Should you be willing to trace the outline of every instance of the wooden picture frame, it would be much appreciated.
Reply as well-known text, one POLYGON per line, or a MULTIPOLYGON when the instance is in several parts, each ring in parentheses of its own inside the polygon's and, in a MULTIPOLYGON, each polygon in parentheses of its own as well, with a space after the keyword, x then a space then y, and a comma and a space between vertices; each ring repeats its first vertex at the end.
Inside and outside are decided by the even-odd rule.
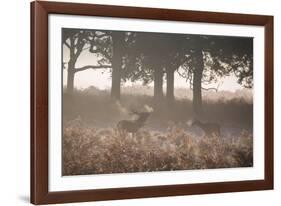
POLYGON ((73 202, 92 201, 137 198, 171 196, 227 192, 231 192, 273 189, 273 91, 273 16, 239 14, 191 11, 162 9, 96 5, 90 4, 64 3, 40 1, 31 2, 31 203, 36 204, 66 203, 73 202), (125 188, 104 189, 82 190, 50 192, 48 188, 49 175, 48 170, 48 127, 49 121, 48 114, 49 110, 48 97, 49 86, 48 79, 48 14, 57 14, 110 17, 159 20, 200 22, 209 23, 243 25, 250 25, 263 26, 265 33, 265 48, 264 52, 265 62, 264 66, 265 72, 264 80, 265 98, 264 106, 265 110, 264 157, 264 180, 254 180, 208 183, 152 186, 125 188))

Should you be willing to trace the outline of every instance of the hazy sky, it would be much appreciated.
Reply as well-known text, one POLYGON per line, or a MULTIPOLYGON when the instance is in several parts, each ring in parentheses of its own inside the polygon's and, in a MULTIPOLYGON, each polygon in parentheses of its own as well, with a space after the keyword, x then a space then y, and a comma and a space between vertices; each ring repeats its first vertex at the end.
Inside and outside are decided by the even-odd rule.
MULTIPOLYGON (((90 86, 94 86, 101 89, 106 89, 111 87, 111 78, 110 74, 109 69, 105 70, 101 69, 95 70, 90 69, 77 73, 76 72, 74 86, 79 89, 83 89, 90 86)), ((233 75, 224 78, 220 80, 220 84, 219 91, 224 90, 233 91, 244 88, 239 84, 237 83, 237 79, 233 75)), ((87 65, 97 65, 95 55, 90 53, 85 50, 87 52, 82 52, 76 63, 76 67, 81 67, 87 65)), ((184 78, 180 77, 176 72, 175 75, 175 88, 189 88, 189 85, 184 78)), ((68 62, 69 58, 69 52, 68 48, 64 46, 63 51, 63 62, 68 62)), ((63 73, 63 84, 65 87, 67 80, 67 70, 65 69, 63 73)), ((137 82, 133 83, 131 82, 127 82, 122 86, 137 85, 141 85, 141 82, 137 82)), ((205 87, 216 87, 217 84, 212 84, 205 87)), ((150 84, 153 86, 153 83, 150 84)), ((164 86, 165 88, 165 81, 164 86)))

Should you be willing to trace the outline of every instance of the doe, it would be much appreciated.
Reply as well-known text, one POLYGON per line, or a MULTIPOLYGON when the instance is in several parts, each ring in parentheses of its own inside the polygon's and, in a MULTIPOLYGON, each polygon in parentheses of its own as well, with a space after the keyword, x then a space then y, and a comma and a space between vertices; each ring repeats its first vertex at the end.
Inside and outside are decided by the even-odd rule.
POLYGON ((221 129, 219 124, 215 123, 210 123, 208 122, 204 123, 198 120, 194 120, 196 121, 193 121, 192 126, 196 126, 202 129, 207 137, 213 137, 215 136, 220 137, 221 135, 221 129))

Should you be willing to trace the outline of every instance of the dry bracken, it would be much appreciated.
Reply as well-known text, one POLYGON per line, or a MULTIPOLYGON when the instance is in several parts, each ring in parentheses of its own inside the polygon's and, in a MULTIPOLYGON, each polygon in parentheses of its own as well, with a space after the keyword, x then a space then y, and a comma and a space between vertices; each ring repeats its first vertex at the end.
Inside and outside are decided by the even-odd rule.
POLYGON ((183 128, 176 126, 171 126, 165 131, 160 132, 142 129, 133 137, 129 134, 120 134, 115 128, 96 128, 93 126, 84 126, 76 122, 71 122, 64 125, 63 146, 63 175, 75 175, 121 173, 138 172, 166 171, 179 170, 204 169, 243 167, 251 167, 253 164, 253 139, 252 134, 245 131, 239 136, 220 138, 219 137, 207 138, 198 137, 189 133, 183 128))

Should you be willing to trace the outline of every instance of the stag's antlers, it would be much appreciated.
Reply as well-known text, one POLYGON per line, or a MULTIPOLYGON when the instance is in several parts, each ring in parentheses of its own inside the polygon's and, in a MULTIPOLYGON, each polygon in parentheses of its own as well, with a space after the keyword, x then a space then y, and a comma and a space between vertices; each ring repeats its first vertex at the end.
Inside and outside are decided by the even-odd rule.
POLYGON ((153 108, 146 105, 144 106, 145 110, 144 112, 139 112, 134 109, 131 109, 131 113, 138 116, 137 117, 135 120, 122 120, 117 123, 117 128, 119 132, 119 133, 123 135, 126 132, 135 134, 140 128, 144 126, 144 124, 148 118, 151 114, 153 110, 153 108))

